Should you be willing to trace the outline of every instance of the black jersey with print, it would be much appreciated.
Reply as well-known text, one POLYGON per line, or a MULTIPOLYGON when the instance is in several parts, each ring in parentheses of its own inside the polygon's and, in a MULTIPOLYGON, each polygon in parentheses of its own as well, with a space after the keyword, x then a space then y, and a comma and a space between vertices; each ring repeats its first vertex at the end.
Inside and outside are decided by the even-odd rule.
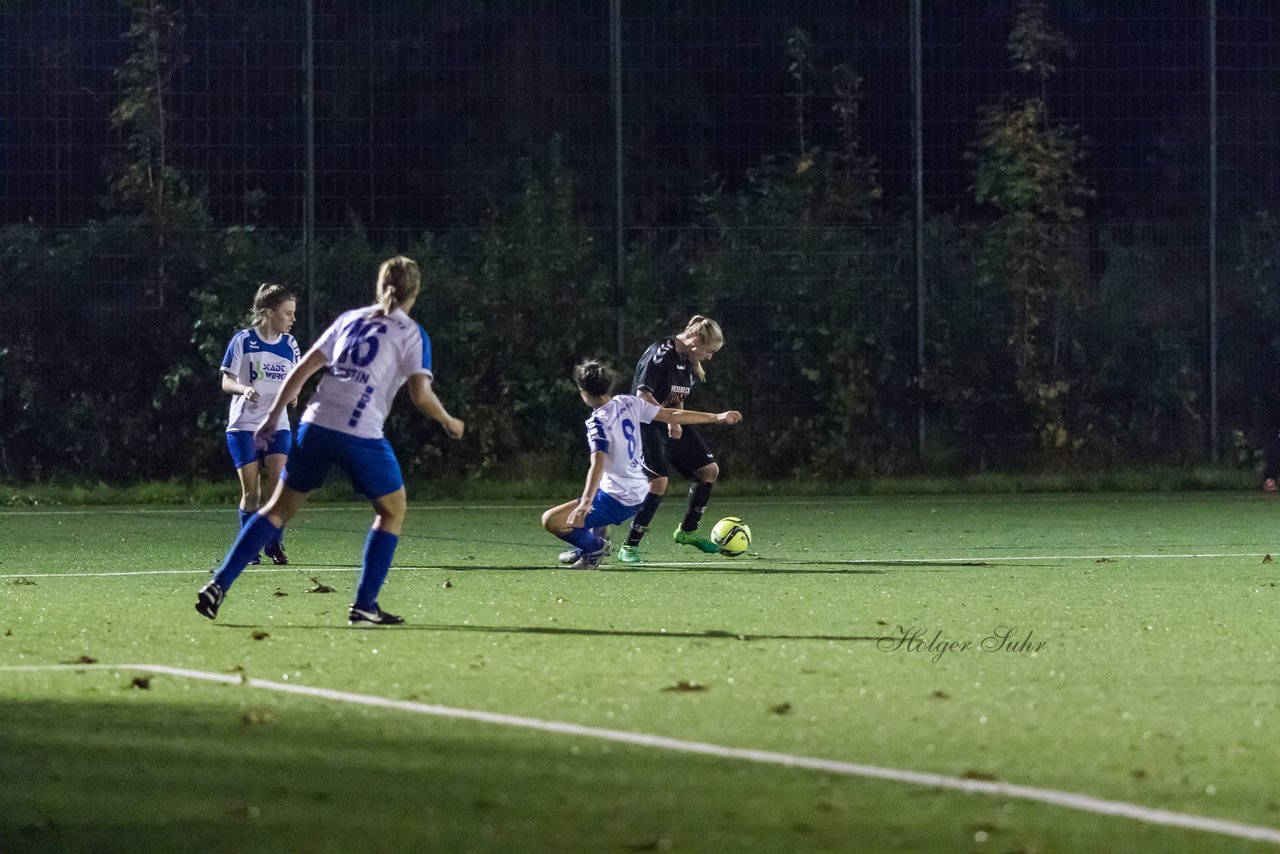
POLYGON ((633 383, 633 391, 647 390, 662 407, 680 408, 694 385, 694 375, 690 365, 677 351, 674 338, 669 338, 651 345, 638 362, 633 383))

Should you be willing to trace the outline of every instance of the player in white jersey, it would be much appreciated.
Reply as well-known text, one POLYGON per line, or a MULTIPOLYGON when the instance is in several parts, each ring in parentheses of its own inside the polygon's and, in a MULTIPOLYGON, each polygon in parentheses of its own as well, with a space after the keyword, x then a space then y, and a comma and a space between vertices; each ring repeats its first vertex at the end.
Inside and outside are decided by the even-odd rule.
POLYGON ((575 367, 574 378, 582 400, 594 410, 585 423, 591 461, 581 497, 549 509, 542 515, 542 524, 549 532, 572 545, 574 549, 562 556, 576 568, 596 568, 609 552, 610 544, 600 529, 629 520, 640 509, 649 490, 640 433, 640 425, 658 421, 670 424, 738 424, 742 414, 735 409, 717 414, 663 407, 629 394, 611 396, 612 378, 601 363, 588 360, 575 367))
POLYGON ((344 313, 330 326, 289 375, 256 439, 260 446, 271 437, 270 421, 283 413, 286 401, 297 396, 306 381, 322 368, 328 368, 303 416, 298 439, 271 500, 246 524, 211 581, 199 590, 196 611, 213 620, 226 594, 253 554, 299 511, 309 493, 322 484, 331 466, 338 463, 373 506, 376 516, 364 548, 360 580, 348 616, 350 625, 392 625, 404 620, 381 609, 376 599, 390 568, 408 505, 399 463, 381 428, 397 391, 407 380, 414 405, 458 440, 463 435, 464 423, 448 413, 432 389, 431 347, 426 332, 407 315, 417 300, 422 277, 416 262, 401 256, 385 261, 378 271, 376 304, 344 313))
MULTIPOLYGON (((245 525, 260 505, 260 475, 265 468, 269 492, 273 491, 282 471, 291 445, 290 421, 283 411, 276 421, 276 428, 265 448, 255 448, 254 434, 265 422, 288 372, 299 359, 300 351, 296 340, 289 332, 295 321, 297 300, 284 286, 263 283, 255 295, 252 312, 253 325, 236 333, 230 341, 220 367, 221 389, 232 396, 226 434, 228 448, 239 477, 242 494, 239 504, 240 526, 245 525)), ((264 550, 276 565, 288 564, 281 538, 267 543, 264 550)), ((255 554, 249 563, 258 564, 260 558, 255 554)))

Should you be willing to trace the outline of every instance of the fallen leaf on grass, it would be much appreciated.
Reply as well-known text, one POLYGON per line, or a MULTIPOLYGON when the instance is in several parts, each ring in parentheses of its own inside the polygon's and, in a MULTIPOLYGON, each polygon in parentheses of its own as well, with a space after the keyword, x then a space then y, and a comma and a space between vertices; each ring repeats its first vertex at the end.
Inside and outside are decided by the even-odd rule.
POLYGON ((1109 563, 1114 561, 1111 558, 1103 557, 1095 560, 1095 563, 1109 563))
POLYGON ((127 687, 132 688, 136 688, 146 690, 150 688, 151 678, 149 677, 134 677, 127 687))
POLYGON ((36 582, 30 580, 26 578, 18 578, 10 582, 14 585, 21 586, 36 586, 36 582))
POLYGON ((331 593, 336 592, 335 589, 324 584, 314 577, 310 579, 315 586, 309 589, 307 592, 314 593, 331 593))
POLYGON ((941 690, 935 690, 932 694, 933 698, 938 699, 950 699, 950 695, 945 692, 941 690))
POLYGON ((252 639, 257 640, 262 640, 267 638, 271 635, 265 631, 261 630, 254 630, 251 635, 252 639))
POLYGON ((1271 554, 1268 553, 1263 556, 1262 563, 1271 563, 1273 560, 1271 554))
POLYGON ((271 723, 275 723, 275 717, 271 710, 267 709, 249 708, 241 715, 241 724, 248 726, 271 723))
POLYGON ((288 593, 279 588, 272 594, 276 597, 285 597, 289 595, 288 593))
POLYGON ((788 713, 792 710, 792 705, 788 702, 784 702, 770 707, 770 713, 778 715, 784 715, 788 713))
POLYGON ((82 655, 73 660, 64 662, 66 664, 93 664, 97 663, 97 659, 94 658, 87 655, 82 655))
POLYGON ((445 589, 452 588, 453 585, 450 579, 446 579, 442 584, 441 587, 445 589))
POLYGON ((999 778, 992 773, 973 769, 970 769, 961 774, 961 778, 966 779, 988 781, 995 781, 999 778))
POLYGON ((682 680, 673 685, 661 690, 667 692, 695 692, 707 690, 706 686, 695 682, 682 680))

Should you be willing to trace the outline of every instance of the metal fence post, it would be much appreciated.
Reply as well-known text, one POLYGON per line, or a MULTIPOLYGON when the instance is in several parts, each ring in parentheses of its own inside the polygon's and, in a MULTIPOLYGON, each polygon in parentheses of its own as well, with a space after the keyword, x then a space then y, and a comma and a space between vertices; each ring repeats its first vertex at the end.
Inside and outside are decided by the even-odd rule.
POLYGON ((1212 462, 1217 463, 1220 457, 1218 411, 1218 299, 1217 240, 1218 199, 1217 76, 1217 19, 1216 0, 1207 0, 1208 14, 1208 173, 1207 249, 1208 255, 1207 298, 1210 447, 1212 462))
POLYGON ((614 219, 614 280, 613 284, 616 333, 615 347, 619 357, 624 356, 625 282, 624 182, 621 51, 621 0, 610 0, 610 47, 614 142, 614 198, 615 204, 614 219))
POLYGON ((926 412, 925 309, 924 224, 922 71, 921 0, 912 0, 910 11, 911 22, 911 85, 913 108, 911 127, 913 148, 912 173, 914 196, 914 243, 913 247, 915 276, 917 403, 917 455, 920 462, 924 461, 926 440, 926 412))
POLYGON ((305 88, 305 176, 303 218, 304 268, 304 289, 306 296, 306 328, 309 343, 316 339, 315 320, 314 263, 315 195, 315 103, 314 54, 314 27, 313 0, 305 0, 305 37, 304 60, 305 88))

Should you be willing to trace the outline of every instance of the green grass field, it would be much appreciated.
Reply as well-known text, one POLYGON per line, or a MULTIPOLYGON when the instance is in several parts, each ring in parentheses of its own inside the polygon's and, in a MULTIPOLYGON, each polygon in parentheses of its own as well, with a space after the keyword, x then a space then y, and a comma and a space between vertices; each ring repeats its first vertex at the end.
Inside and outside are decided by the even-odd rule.
POLYGON ((712 515, 742 514, 756 532, 752 554, 731 561, 670 542, 683 501, 668 501, 647 541, 644 571, 578 571, 555 566, 559 545, 537 526, 543 504, 415 504, 381 603, 410 621, 397 629, 357 630, 344 626, 369 510, 353 506, 308 507, 286 537, 294 566, 247 571, 212 624, 193 611, 194 593, 227 547, 235 522, 231 507, 170 510, 83 508, 0 512, 0 851, 589 851, 790 852, 813 851, 1275 851, 1280 837, 1280 631, 1280 565, 1263 557, 1280 546, 1280 504, 1253 493, 715 499, 712 515), (1197 829, 1049 804, 1037 799, 868 776, 843 763, 1057 791, 1255 828, 1197 829), (574 733, 440 714, 441 706, 592 728, 574 733), (691 754, 687 742, 830 761, 831 767, 786 767, 777 756, 691 754), (676 743, 626 743, 599 730, 663 737, 676 743), (981 648, 1002 627, 1014 630, 1000 651, 981 648), (185 668, 189 675, 124 666, 185 668))

